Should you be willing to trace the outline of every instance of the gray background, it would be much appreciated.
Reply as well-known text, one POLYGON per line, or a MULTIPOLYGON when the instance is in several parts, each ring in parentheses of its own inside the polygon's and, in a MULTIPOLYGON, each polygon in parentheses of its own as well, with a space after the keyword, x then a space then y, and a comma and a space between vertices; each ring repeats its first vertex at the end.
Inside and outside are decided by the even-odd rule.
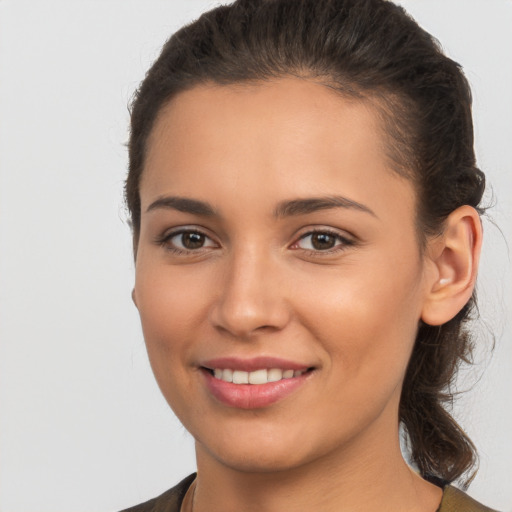
MULTIPOLYGON (((149 498, 165 490, 194 469, 192 440, 169 411, 151 375, 136 311, 130 299, 133 276, 130 235, 121 198, 126 166, 127 102, 167 35, 215 2, 200 0, 161 1, 153 0, 0 0, 0 512, 26 512, 113 511, 149 498)), ((460 389, 471 388, 456 406, 457 417, 481 451, 481 470, 469 493, 491 506, 512 512, 512 405, 511 266, 506 240, 512 240, 512 3, 508 0, 411 0, 402 2, 426 29, 439 38, 449 55, 462 63, 473 86, 478 158, 495 192, 487 198, 497 204, 489 213, 495 223, 485 220, 486 243, 479 280, 482 320, 475 329, 479 332, 478 368, 462 374, 460 389), (489 356, 494 339, 496 345, 493 357, 489 356)))

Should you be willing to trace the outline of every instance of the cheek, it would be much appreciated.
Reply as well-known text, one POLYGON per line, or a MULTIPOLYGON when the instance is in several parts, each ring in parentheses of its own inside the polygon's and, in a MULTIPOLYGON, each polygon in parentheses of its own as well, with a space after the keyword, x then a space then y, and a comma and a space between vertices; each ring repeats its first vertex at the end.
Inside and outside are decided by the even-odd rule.
POLYGON ((421 292, 418 284, 421 277, 420 264, 397 267, 377 261, 364 266, 364 271, 359 271, 355 265, 324 279, 320 278, 309 281, 300 295, 306 299, 296 304, 303 323, 327 347, 330 361, 348 382, 371 382, 382 377, 401 379, 405 371, 414 342, 421 309, 421 292), (389 279, 395 268, 402 268, 401 272, 393 278, 389 279))
POLYGON ((183 373, 190 362, 190 352, 192 345, 192 331, 196 332, 204 322, 204 314, 207 310, 204 277, 157 263, 153 264, 143 259, 145 255, 140 255, 140 259, 137 263, 135 290, 135 297, 140 316, 149 359, 157 380, 162 389, 172 388, 170 381, 180 381, 174 377, 183 373))
POLYGON ((161 339, 172 337, 193 322, 204 308, 206 301, 207 277, 196 270, 192 272, 184 267, 173 267, 160 262, 152 262, 142 256, 137 263, 135 293, 137 305, 145 331, 151 332, 154 338, 161 339))
POLYGON ((157 383, 168 404, 178 417, 186 419, 190 406, 186 400, 193 387, 192 376, 189 370, 191 357, 190 352, 191 342, 190 325, 194 325, 196 321, 192 304, 197 312, 200 299, 194 291, 194 287, 186 286, 165 267, 152 267, 140 265, 136 275, 135 294, 141 320, 144 338, 150 364, 157 383))

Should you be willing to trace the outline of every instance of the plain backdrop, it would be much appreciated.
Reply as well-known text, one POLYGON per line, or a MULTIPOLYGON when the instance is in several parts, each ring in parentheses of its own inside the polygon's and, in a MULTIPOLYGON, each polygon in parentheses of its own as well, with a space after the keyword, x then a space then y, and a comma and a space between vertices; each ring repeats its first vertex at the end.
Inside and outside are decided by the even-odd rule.
MULTIPOLYGON (((126 148, 129 99, 165 40, 174 30, 216 3, 204 0, 0 0, 0 512, 112 512, 155 496, 194 470, 193 442, 162 399, 149 368, 137 313, 130 299, 134 271, 122 192, 127 162, 126 148)), ((495 204, 484 223, 486 236, 479 286, 482 319, 475 328, 478 334, 477 368, 462 373, 460 389, 470 388, 455 407, 457 417, 481 451, 481 469, 469 492, 476 498, 503 511, 512 511, 512 295, 510 254, 506 243, 512 239, 512 4, 510 0, 411 0, 402 2, 426 29, 439 38, 448 54, 463 65, 474 90, 477 155, 493 189, 486 199, 495 204)))

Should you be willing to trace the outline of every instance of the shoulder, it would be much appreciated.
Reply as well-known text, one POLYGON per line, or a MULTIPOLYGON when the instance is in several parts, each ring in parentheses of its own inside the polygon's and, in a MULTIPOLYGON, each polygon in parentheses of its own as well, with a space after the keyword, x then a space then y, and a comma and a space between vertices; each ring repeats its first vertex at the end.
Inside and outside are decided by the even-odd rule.
POLYGON ((444 489, 442 501, 438 512, 497 512, 481 504, 462 491, 450 485, 446 485, 444 489))
POLYGON ((150 500, 130 508, 126 509, 120 512, 179 512, 181 507, 182 502, 187 490, 195 478, 196 474, 194 473, 187 477, 174 487, 168 490, 159 496, 150 500))
MULTIPOLYGON (((130 508, 126 509, 120 512, 179 512, 184 497, 188 489, 195 478, 197 474, 193 473, 187 477, 174 487, 168 490, 159 496, 150 500, 130 508)), ((497 512, 481 504, 462 491, 450 485, 446 485, 444 489, 442 501, 438 512, 497 512)))

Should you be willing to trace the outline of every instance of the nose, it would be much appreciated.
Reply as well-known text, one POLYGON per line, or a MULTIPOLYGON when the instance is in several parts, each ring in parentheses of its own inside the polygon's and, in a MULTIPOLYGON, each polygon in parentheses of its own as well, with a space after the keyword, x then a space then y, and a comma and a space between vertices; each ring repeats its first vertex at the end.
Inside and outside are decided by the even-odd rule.
POLYGON ((237 338, 249 338, 258 333, 279 331, 287 325, 291 316, 290 308, 285 297, 285 288, 282 273, 277 262, 257 251, 246 250, 226 261, 223 271, 220 276, 219 294, 211 309, 210 319, 215 328, 237 338))

